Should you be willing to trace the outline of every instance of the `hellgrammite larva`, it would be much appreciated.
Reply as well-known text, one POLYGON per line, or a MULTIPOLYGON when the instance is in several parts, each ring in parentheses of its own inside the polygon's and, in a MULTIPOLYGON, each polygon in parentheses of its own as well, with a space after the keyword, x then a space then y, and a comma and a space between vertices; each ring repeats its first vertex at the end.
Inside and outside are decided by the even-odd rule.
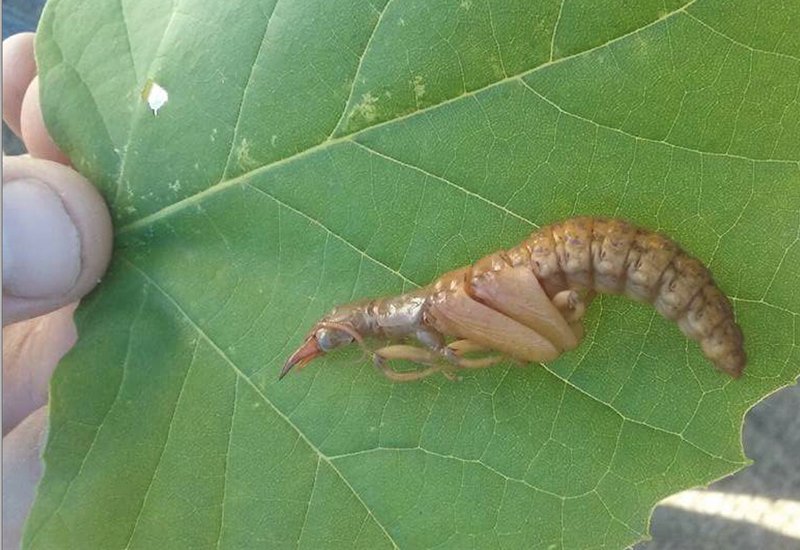
POLYGON ((286 362, 280 374, 281 379, 295 366, 301 367, 322 354, 355 342, 372 355, 376 367, 392 381, 412 381, 440 372, 452 380, 457 370, 488 367, 509 358, 521 363, 554 361, 562 352, 578 347, 584 333, 581 318, 596 293, 624 294, 634 300, 652 303, 661 316, 676 321, 686 337, 698 341, 705 356, 721 371, 738 379, 746 364, 742 333, 735 321, 730 302, 716 286, 707 268, 667 237, 621 220, 579 216, 541 228, 515 248, 490 254, 471 265, 446 273, 429 285, 400 295, 339 305, 317 322, 303 344, 286 362), (398 372, 387 364, 388 360, 409 360, 428 367, 413 372, 398 372), (367 349, 368 337, 389 344, 374 350, 367 349), (497 352, 489 357, 468 357, 475 352, 497 352))

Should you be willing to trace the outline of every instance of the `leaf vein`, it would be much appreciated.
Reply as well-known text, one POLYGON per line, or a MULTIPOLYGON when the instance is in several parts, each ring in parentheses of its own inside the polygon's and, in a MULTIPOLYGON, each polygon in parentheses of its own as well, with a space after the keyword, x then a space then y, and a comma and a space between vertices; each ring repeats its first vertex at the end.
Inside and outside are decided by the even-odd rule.
POLYGON ((261 56, 273 16, 280 0, 276 0, 269 15, 266 19, 263 34, 251 66, 249 74, 242 91, 242 96, 237 108, 236 120, 233 127, 233 133, 229 150, 221 181, 224 180, 229 170, 236 141, 236 135, 238 131, 245 101, 247 94, 258 64, 258 60, 261 56))
POLYGON ((775 51, 770 51, 754 47, 735 39, 710 25, 695 15, 688 11, 685 12, 687 16, 708 30, 736 45, 755 53, 760 53, 768 55, 772 55, 797 62, 800 62, 800 57, 775 51))
POLYGON ((225 512, 225 505, 227 494, 228 477, 230 456, 234 425, 237 408, 239 381, 237 376, 234 385, 234 391, 231 418, 225 457, 223 476, 223 483, 220 510, 220 525, 216 544, 216 548, 219 549, 221 543, 224 524, 225 512))
POLYGON ((343 237, 334 232, 318 220, 284 202, 267 192, 249 183, 245 183, 244 185, 265 196, 269 197, 281 206, 304 218, 341 242, 376 264, 400 278, 405 282, 417 287, 421 285, 409 279, 400 272, 377 259, 355 245, 343 237))
POLYGON ((149 496, 158 474, 172 431, 176 414, 192 368, 195 362, 197 353, 199 346, 199 340, 197 340, 193 351, 192 356, 177 397, 170 418, 166 436, 163 443, 150 481, 146 490, 135 521, 127 542, 124 549, 128 550, 130 547, 147 503, 149 496))
MULTIPOLYGON (((153 213, 128 223, 117 230, 117 235, 148 224, 174 212, 179 211, 205 197, 219 192, 231 186, 241 184, 256 175, 312 154, 318 151, 327 149, 341 142, 352 141, 358 136, 377 129, 399 123, 422 114, 443 108, 450 104, 517 80, 541 70, 590 54, 598 50, 636 35, 644 30, 665 22, 684 11, 698 0, 692 0, 682 7, 668 13, 644 26, 583 51, 545 63, 533 68, 486 85, 482 87, 459 95, 436 104, 380 122, 352 133, 329 139, 306 149, 244 173, 232 179, 220 182, 206 189, 167 206, 153 213)), ((800 161, 784 161, 799 165, 800 161)))
MULTIPOLYGON (((76 479, 80 476, 87 461, 98 439, 101 429, 118 400, 125 381, 125 375, 129 360, 132 347, 133 328, 139 319, 146 303, 148 293, 146 287, 143 292, 142 300, 136 313, 132 319, 128 332, 128 338, 125 357, 122 364, 122 375, 113 399, 105 413, 99 425, 94 427, 95 433, 84 457, 75 476, 71 478, 58 504, 48 519, 40 524, 40 528, 32 535, 30 547, 34 547, 33 543, 36 539, 42 528, 54 517, 58 514, 72 487, 76 479)), ((83 425, 88 425, 84 423, 79 423, 83 425)))
POLYGON ((702 155, 741 160, 756 163, 780 163, 800 166, 800 160, 776 159, 762 159, 724 152, 718 152, 708 151, 676 144, 667 141, 641 136, 622 129, 607 125, 567 110, 535 89, 527 82, 523 78, 519 81, 532 93, 562 113, 571 117, 610 131, 626 136, 635 140, 664 145, 672 148, 702 155))
POLYGON ((288 425, 293 429, 312 451, 328 464, 361 504, 379 527, 395 549, 399 548, 397 544, 380 521, 374 515, 359 494, 335 465, 317 446, 313 444, 292 420, 281 411, 266 395, 258 385, 253 382, 211 338, 187 313, 177 301, 148 274, 121 253, 120 257, 154 287, 177 311, 187 321, 203 340, 205 340, 227 365, 240 377, 245 381, 262 401, 267 405, 288 425))
POLYGON ((380 158, 413 170, 423 174, 430 178, 440 181, 450 186, 467 195, 475 198, 501 211, 510 216, 531 226, 537 230, 539 226, 529 219, 522 216, 504 206, 497 203, 475 192, 469 190, 443 177, 430 172, 422 168, 396 158, 372 148, 354 139, 353 143, 362 149, 380 158))
MULTIPOLYGON (((128 154, 128 150, 132 142, 138 121, 142 118, 141 114, 133 119, 129 128, 126 142, 121 151, 121 155, 119 173, 116 182, 116 188, 112 205, 114 205, 118 203, 122 190, 123 178, 127 164, 128 154)), ((157 59, 163 45, 165 37, 167 36, 178 13, 176 2, 180 2, 180 0, 173 0, 172 5, 173 10, 161 36, 157 47, 155 53, 154 59, 157 59)), ((138 102, 139 94, 134 94, 134 101, 138 102)), ((153 68, 148 66, 148 72, 153 68)))
POLYGON ((384 16, 393 0, 387 0, 382 10, 381 10, 363 51, 359 59, 353 78, 348 95, 345 101, 343 110, 340 116, 334 125, 332 130, 327 139, 330 140, 336 133, 339 128, 346 119, 348 113, 348 109, 352 101, 354 93, 362 67, 363 62, 366 57, 372 42, 379 28, 384 16))

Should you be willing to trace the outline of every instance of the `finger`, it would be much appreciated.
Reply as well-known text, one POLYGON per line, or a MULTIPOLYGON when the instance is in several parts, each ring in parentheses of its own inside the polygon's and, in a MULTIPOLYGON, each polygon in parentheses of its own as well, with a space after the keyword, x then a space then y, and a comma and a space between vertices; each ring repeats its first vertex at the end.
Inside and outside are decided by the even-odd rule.
POLYGON ((3 339, 2 400, 2 429, 4 436, 35 410, 47 404, 49 381, 53 371, 61 358, 76 343, 77 333, 73 320, 73 315, 77 302, 46 315, 4 327, 2 334, 3 339))
POLYGON ((50 160, 64 164, 69 164, 69 160, 55 144, 45 126, 39 100, 39 80, 36 76, 28 87, 23 100, 20 115, 21 137, 28 151, 33 157, 50 160))
POLYGON ((44 445, 47 423, 47 407, 42 407, 29 416, 14 430, 3 438, 2 475, 2 548, 19 549, 24 524, 34 499, 36 487, 42 475, 41 454, 44 445))
POLYGON ((96 189, 74 170, 54 162, 21 157, 4 157, 2 234, 3 244, 3 325, 35 317, 56 310, 85 296, 99 281, 109 263, 112 240, 112 226, 107 207, 96 189))
POLYGON ((34 33, 27 32, 14 35, 3 41, 2 64, 2 115, 5 122, 18 137, 22 137, 20 126, 20 116, 24 96, 29 85, 36 75, 36 67, 34 59, 34 33))

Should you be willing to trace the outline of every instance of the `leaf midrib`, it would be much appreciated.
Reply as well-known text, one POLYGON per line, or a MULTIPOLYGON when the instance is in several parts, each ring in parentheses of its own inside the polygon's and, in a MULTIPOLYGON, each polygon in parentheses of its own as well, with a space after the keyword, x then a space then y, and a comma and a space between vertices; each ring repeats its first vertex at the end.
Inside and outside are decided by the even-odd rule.
MULTIPOLYGON (((280 167, 341 143, 356 142, 357 137, 368 132, 396 124, 429 112, 443 108, 451 104, 515 81, 523 82, 523 78, 538 71, 587 55, 613 44, 624 40, 683 13, 698 0, 691 0, 681 7, 660 17, 641 27, 583 51, 543 63, 535 67, 504 78, 433 105, 404 114, 338 137, 326 139, 318 144, 294 154, 256 168, 227 180, 222 180, 201 191, 162 208, 148 215, 125 224, 115 231, 115 235, 120 235, 148 225, 194 204, 208 197, 245 182, 255 176, 280 167)), ((359 78, 357 73, 354 78, 359 78)))

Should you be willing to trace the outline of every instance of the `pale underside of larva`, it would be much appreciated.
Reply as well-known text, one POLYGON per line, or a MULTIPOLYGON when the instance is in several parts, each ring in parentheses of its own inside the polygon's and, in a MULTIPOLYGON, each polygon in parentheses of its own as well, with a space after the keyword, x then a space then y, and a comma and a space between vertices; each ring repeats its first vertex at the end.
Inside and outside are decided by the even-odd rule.
POLYGON ((457 370, 488 367, 510 357, 522 363, 551 361, 579 345, 583 336, 582 315, 596 293, 623 294, 635 300, 651 303, 663 317, 676 321, 684 335, 698 342, 705 356, 720 370, 738 379, 746 363, 742 332, 735 321, 730 301, 717 287, 707 269, 667 237, 621 220, 580 216, 543 227, 514 248, 490 254, 471 265, 446 273, 429 285, 402 295, 350 303, 337 307, 315 325, 305 342, 285 364, 281 377, 296 365, 303 366, 319 355, 355 341, 370 352, 378 369, 393 380, 410 381, 440 372, 450 377, 457 370), (426 366, 414 372, 395 372, 386 362, 404 358, 426 366), (375 350, 367 348, 366 339, 388 344, 375 350), (491 354, 477 358, 471 356, 476 353, 491 354))

